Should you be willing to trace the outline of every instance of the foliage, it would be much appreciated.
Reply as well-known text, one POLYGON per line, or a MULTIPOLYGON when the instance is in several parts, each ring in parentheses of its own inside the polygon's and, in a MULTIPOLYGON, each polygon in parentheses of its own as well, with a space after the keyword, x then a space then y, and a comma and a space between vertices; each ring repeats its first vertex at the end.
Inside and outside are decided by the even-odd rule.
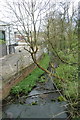
MULTIPOLYGON (((73 66, 66 64, 60 64, 58 68, 56 68, 56 75, 60 76, 61 77, 65 80, 63 84, 60 80, 57 80, 57 83, 58 87, 63 89, 64 96, 65 94, 67 98, 68 97, 74 98, 77 97, 78 89, 78 69, 77 65, 73 66)), ((66 55, 67 58, 68 56, 72 58, 73 60, 73 56, 69 55, 66 55)))
POLYGON ((58 99, 58 101, 63 102, 61 101, 66 101, 65 97, 61 96, 59 96, 58 99))
POLYGON ((5 44, 6 42, 5 41, 0 39, 0 44, 5 44))
MULTIPOLYGON (((70 111, 72 118, 73 116, 73 111, 75 111, 74 106, 73 108, 72 102, 74 102, 78 101, 78 69, 77 62, 79 65, 78 55, 79 51, 78 46, 78 39, 75 29, 76 31, 76 24, 74 21, 73 23, 75 14, 73 14, 74 12, 73 8, 72 11, 72 15, 69 15, 68 8, 70 7, 69 4, 71 4, 66 2, 63 3, 63 2, 59 4, 59 8, 61 7, 63 10, 63 12, 59 13, 57 10, 56 13, 54 9, 54 11, 50 11, 48 15, 47 16, 46 22, 45 35, 44 35, 46 47, 48 48, 49 52, 54 53, 52 54, 56 57, 54 58, 58 58, 58 62, 56 63, 60 66, 55 69, 56 72, 56 76, 60 76, 58 77, 63 78, 64 82, 59 79, 56 79, 55 77, 54 82, 56 83, 57 87, 63 91, 63 96, 67 98, 67 102, 69 102, 69 106, 71 103, 71 106, 70 106, 72 110, 70 111), (66 3, 67 3, 67 7, 66 4, 66 3)), ((73 4, 72 7, 74 8, 73 4)))
POLYGON ((78 104, 78 64, 72 64, 74 63, 78 63, 78 54, 77 49, 73 49, 79 47, 77 46, 77 42, 75 43, 76 42, 72 43, 72 49, 66 49, 66 51, 61 51, 59 50, 58 54, 61 58, 62 59, 67 62, 63 63, 61 61, 58 67, 57 67, 55 71, 56 71, 56 75, 57 75, 64 79, 64 82, 63 82, 60 80, 55 78, 54 80, 57 86, 61 91, 62 89, 62 91, 64 98, 68 99, 67 100, 68 105, 69 109, 68 111, 69 111, 72 118, 74 118, 78 116, 79 118, 79 111, 77 110, 78 106, 77 108, 78 104), (69 64, 66 64, 67 63, 69 64), (73 65, 70 65, 71 64, 73 65))
POLYGON ((31 105, 37 105, 38 104, 36 100, 35 102, 32 102, 31 105))
POLYGON ((39 79, 40 84, 41 83, 45 83, 46 81, 45 77, 43 76, 42 75, 39 79))
MULTIPOLYGON (((37 67, 38 68, 34 69, 32 73, 27 77, 15 86, 12 88, 11 93, 12 94, 16 94, 17 95, 21 93, 25 93, 26 94, 31 91, 31 89, 35 86, 37 81, 41 79, 38 78, 45 72, 43 71, 39 68, 37 67)), ((40 65, 46 69, 48 68, 50 59, 48 55, 46 53, 40 62, 40 65)))
MULTIPOLYGON (((66 52, 59 51, 58 54, 62 59, 69 63, 76 63, 78 60, 78 52, 77 54, 75 50, 74 49, 71 53, 70 49, 67 49, 66 52)), ((72 45, 74 46, 74 42, 72 45)))

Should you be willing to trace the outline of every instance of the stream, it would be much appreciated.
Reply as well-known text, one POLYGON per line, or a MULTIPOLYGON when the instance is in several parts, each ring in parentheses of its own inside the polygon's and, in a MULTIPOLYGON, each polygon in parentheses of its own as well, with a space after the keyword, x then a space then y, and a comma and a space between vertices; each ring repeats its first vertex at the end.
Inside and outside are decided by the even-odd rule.
POLYGON ((19 99, 14 102, 7 104, 6 103, 5 106, 3 102, 3 118, 45 118, 49 119, 54 118, 58 118, 60 120, 60 118, 64 118, 64 120, 68 120, 67 117, 68 117, 67 110, 65 106, 67 103, 65 101, 61 101, 61 103, 58 99, 60 95, 58 91, 56 89, 49 77, 49 76, 46 75, 46 82, 40 83, 42 82, 38 82, 35 88, 33 88, 33 90, 27 95, 29 96, 23 96, 19 98, 19 99))

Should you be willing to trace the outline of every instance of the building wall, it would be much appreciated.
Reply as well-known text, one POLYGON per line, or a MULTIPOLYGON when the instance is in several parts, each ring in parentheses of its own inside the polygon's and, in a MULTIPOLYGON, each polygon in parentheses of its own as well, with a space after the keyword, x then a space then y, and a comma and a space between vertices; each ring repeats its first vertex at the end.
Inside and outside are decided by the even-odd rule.
POLYGON ((5 33, 5 40, 3 41, 6 41, 6 45, 0 45, 0 49, 1 53, 0 51, 0 57, 2 57, 7 54, 13 53, 15 50, 14 51, 14 46, 13 46, 16 42, 14 34, 14 30, 12 25, 0 25, 0 31, 4 31, 5 33))
POLYGON ((14 32, 14 30, 12 25, 8 26, 6 26, 6 32, 5 30, 6 36, 6 45, 11 45, 16 43, 14 32))

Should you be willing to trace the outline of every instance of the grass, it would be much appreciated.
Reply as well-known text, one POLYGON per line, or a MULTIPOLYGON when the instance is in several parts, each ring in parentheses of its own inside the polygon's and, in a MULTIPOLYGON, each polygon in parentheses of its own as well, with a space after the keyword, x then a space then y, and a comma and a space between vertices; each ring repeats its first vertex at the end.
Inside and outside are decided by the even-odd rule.
MULTIPOLYGON (((21 93, 22 94, 23 93, 24 94, 28 94, 28 92, 30 92, 35 85, 36 87, 36 83, 38 80, 42 80, 38 78, 45 72, 43 71, 39 68, 37 66, 37 68, 33 70, 33 71, 30 75, 20 82, 15 86, 11 89, 11 94, 18 95, 21 93)), ((50 60, 50 58, 46 53, 42 59, 41 59, 39 64, 46 69, 48 68, 50 60)))

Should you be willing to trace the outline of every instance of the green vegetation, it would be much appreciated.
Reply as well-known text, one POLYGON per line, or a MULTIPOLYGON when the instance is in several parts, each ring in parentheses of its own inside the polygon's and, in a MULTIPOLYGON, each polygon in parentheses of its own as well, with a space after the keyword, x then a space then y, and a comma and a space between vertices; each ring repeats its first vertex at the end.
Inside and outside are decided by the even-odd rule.
POLYGON ((41 83, 45 83, 46 81, 45 77, 43 76, 42 75, 39 79, 40 84, 41 83))
MULTIPOLYGON (((57 86, 61 91, 62 89, 63 94, 63 98, 58 98, 59 102, 60 101, 64 98, 66 98, 68 103, 69 103, 69 111, 73 119, 74 118, 80 115, 79 114, 78 112, 80 111, 77 110, 78 106, 77 108, 78 104, 78 63, 77 65, 78 61, 78 57, 77 48, 76 50, 75 49, 73 50, 68 49, 65 54, 65 51, 61 52, 63 51, 59 51, 59 56, 65 61, 67 62, 64 63, 60 62, 59 67, 56 68, 56 75, 57 75, 64 79, 64 82, 60 80, 55 78, 56 79, 54 79, 57 86)), ((76 49, 77 47, 76 45, 76 49)))
MULTIPOLYGON (((15 86, 12 88, 11 93, 12 94, 17 95, 21 93, 28 94, 28 92, 30 92, 35 85, 36 87, 36 83, 39 79, 41 82, 41 79, 39 77, 45 72, 43 71, 39 68, 37 66, 37 68, 33 70, 33 71, 30 75, 20 82, 15 86)), ((50 58, 46 53, 44 56, 40 61, 40 65, 46 69, 47 69, 49 65, 50 58)))
POLYGON ((31 105, 37 105, 38 104, 36 100, 35 102, 32 102, 31 105))
MULTIPOLYGON (((67 49, 66 52, 60 51, 59 50, 58 54, 64 61, 65 59, 65 63, 67 61, 69 63, 77 63, 78 59, 78 51, 76 50, 77 51, 74 50, 70 51, 70 49, 67 49)), ((73 42, 73 44, 74 44, 74 43, 73 42)))
POLYGON ((66 101, 65 97, 61 96, 59 96, 57 100, 58 100, 59 102, 66 101))
MULTIPOLYGON (((78 66, 76 65, 72 65, 72 66, 68 64, 60 64, 58 68, 56 68, 56 75, 57 75, 63 78, 64 80, 64 82, 62 82, 59 80, 55 80, 55 81, 57 85, 60 89, 64 89, 63 90, 64 95, 68 98, 71 97, 69 98, 75 99, 75 96, 77 99, 78 95, 78 66)), ((70 58, 70 61, 76 61, 74 60, 79 58, 77 57, 75 58, 71 55, 73 54, 71 54, 63 56, 66 58, 70 58)))
POLYGON ((0 44, 5 44, 6 42, 5 41, 0 39, 0 44))
MULTIPOLYGON (((63 78, 63 80, 55 78, 55 79, 52 80, 56 83, 58 89, 62 90, 63 97, 67 99, 67 103, 69 103, 68 105, 70 114, 72 118, 79 117, 80 115, 80 111, 77 109, 80 107, 78 103, 79 103, 80 99, 79 97, 79 93, 78 88, 79 90, 78 82, 80 78, 80 61, 79 59, 80 55, 79 48, 80 48, 78 39, 79 35, 77 34, 78 30, 79 29, 77 29, 79 25, 78 24, 74 22, 73 22, 76 17, 75 15, 71 16, 69 16, 68 11, 66 11, 66 13, 64 8, 64 12, 60 15, 57 10, 55 14, 51 14, 55 12, 51 11, 50 11, 49 15, 47 15, 46 23, 45 34, 44 36, 45 42, 44 42, 47 47, 49 52, 51 52, 53 56, 52 57, 52 64, 54 61, 53 57, 54 59, 55 57, 55 63, 59 64, 58 65, 58 67, 54 69, 54 65, 53 67, 52 65, 53 71, 57 72, 55 74, 61 78, 63 78), (56 17, 55 15, 56 13, 56 17), (68 18, 70 17, 70 19, 68 18), (75 23, 75 25, 73 24, 75 23)), ((64 2, 60 3, 59 6, 60 8, 60 4, 66 8, 66 4, 67 5, 70 5, 65 2, 63 3, 64 2)), ((61 97, 57 99, 60 101, 63 99, 61 97)), ((72 12, 73 14, 73 9, 72 12)), ((67 6, 68 7, 70 6, 67 6)), ((77 22, 77 19, 76 20, 77 22)))

